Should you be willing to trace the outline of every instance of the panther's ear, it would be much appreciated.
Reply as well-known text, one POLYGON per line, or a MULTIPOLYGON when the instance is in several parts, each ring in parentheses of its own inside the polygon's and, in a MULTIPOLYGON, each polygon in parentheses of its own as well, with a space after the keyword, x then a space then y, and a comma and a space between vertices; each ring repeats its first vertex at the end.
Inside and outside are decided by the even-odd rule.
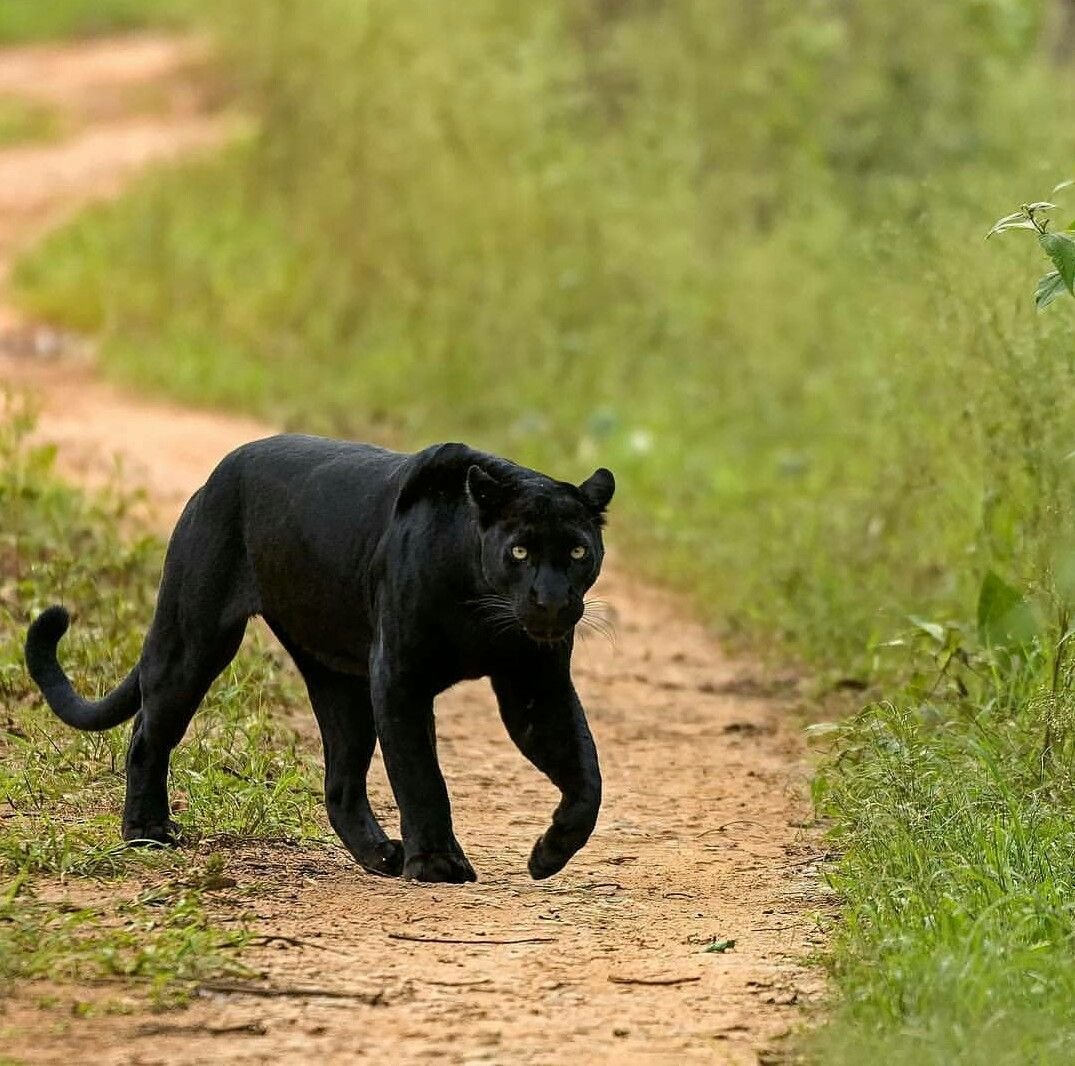
POLYGON ((599 468, 589 478, 579 485, 579 489, 585 501, 595 516, 600 517, 605 511, 614 494, 615 488, 615 480, 613 474, 607 468, 599 468))
POLYGON ((483 524, 494 521, 510 498, 510 488, 488 474, 477 465, 471 465, 467 471, 466 482, 467 494, 475 506, 483 524))

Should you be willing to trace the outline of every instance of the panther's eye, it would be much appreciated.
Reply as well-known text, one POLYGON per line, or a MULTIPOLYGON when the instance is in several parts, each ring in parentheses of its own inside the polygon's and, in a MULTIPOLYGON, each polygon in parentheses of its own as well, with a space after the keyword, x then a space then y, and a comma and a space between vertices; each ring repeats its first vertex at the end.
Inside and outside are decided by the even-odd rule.
POLYGON ((582 545, 578 545, 571 549, 570 555, 572 559, 578 560, 584 558, 587 553, 586 547, 582 545))
POLYGON ((528 549, 522 545, 516 545, 512 547, 511 552, 512 556, 517 560, 525 560, 528 556, 528 549))

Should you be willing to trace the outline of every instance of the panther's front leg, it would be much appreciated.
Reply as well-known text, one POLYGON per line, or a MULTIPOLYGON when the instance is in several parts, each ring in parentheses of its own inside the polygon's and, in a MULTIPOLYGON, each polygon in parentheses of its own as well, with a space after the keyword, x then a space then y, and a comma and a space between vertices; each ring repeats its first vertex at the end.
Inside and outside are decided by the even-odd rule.
POLYGON ((382 637, 377 641, 371 660, 370 683, 375 725, 389 779, 400 813, 404 853, 403 878, 420 881, 464 883, 478 880, 454 834, 450 802, 436 754, 433 695, 413 672, 405 668, 406 659, 382 637))
POLYGON ((536 670, 493 676, 492 681, 498 700, 502 717, 510 736, 525 756, 555 784, 562 796, 549 828, 535 843, 528 865, 531 876, 536 879, 546 878, 559 871, 586 842, 594 829, 600 808, 602 783, 596 750, 582 707, 570 679, 566 664, 561 661, 555 664, 541 663, 536 670))

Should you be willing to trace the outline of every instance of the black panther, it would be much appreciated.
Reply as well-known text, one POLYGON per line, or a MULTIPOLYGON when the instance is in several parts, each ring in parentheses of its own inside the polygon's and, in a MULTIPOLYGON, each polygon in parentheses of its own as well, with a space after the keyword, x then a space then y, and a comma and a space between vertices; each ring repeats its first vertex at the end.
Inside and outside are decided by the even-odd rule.
POLYGON ((326 803, 332 826, 360 866, 373 873, 430 882, 468 882, 477 878, 454 833, 449 798, 435 752, 434 697, 461 679, 490 677, 506 729, 519 749, 562 793, 550 826, 534 845, 527 869, 537 880, 558 872, 587 841, 599 815, 601 780, 596 749, 570 674, 574 632, 603 560, 602 526, 615 487, 612 473, 600 468, 578 487, 455 442, 404 455, 371 445, 284 434, 248 444, 227 455, 184 509, 170 540, 154 617, 136 665, 118 687, 96 703, 79 697, 58 662, 56 648, 70 621, 64 607, 50 606, 31 624, 26 641, 27 668, 53 710, 67 724, 83 730, 105 730, 135 716, 128 753, 123 835, 128 841, 177 842, 167 794, 168 761, 212 682, 235 656, 251 616, 261 615, 291 655, 305 681, 324 743, 326 803), (402 841, 389 839, 371 810, 366 789, 367 769, 378 740, 400 813, 402 841))

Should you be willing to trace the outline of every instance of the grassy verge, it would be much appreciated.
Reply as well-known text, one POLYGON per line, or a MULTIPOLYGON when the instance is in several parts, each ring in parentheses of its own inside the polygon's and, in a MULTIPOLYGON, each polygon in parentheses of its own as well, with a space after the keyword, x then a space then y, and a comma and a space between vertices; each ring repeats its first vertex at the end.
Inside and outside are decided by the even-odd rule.
POLYGON ((64 133, 63 121, 55 110, 46 106, 0 95, 0 148, 21 144, 46 142, 57 139, 64 133))
POLYGON ((977 651, 974 639, 950 629, 933 646, 934 670, 889 703, 874 704, 835 728, 835 754, 815 783, 820 809, 834 819, 840 857, 831 878, 845 901, 844 920, 836 932, 834 978, 842 997, 814 1047, 818 1061, 836 1066, 867 1061, 914 1064, 995 1063, 1003 1065, 1069 1063, 1075 1056, 1075 975, 1069 962, 1075 945, 1075 794, 1071 741, 1073 694, 1070 669, 1063 660, 1073 633, 1064 627, 1054 647, 1040 640, 1020 651, 977 651))
POLYGON ((19 44, 42 40, 86 37, 153 26, 181 24, 194 7, 192 0, 5 0, 0 7, 0 44, 19 44))
POLYGON ((229 4, 223 37, 262 134, 215 161, 151 179, 121 203, 93 210, 21 264, 16 281, 28 308, 102 335, 110 374, 194 402, 245 408, 303 429, 373 436, 406 445, 459 436, 569 476, 607 463, 620 481, 615 534, 640 567, 691 590, 708 617, 767 651, 790 648, 838 676, 882 686, 891 698, 839 728, 818 801, 833 819, 843 856, 834 876, 847 904, 833 962, 841 1003, 816 1049, 820 1060, 1065 1061, 1070 1057, 1070 795, 1065 752, 1041 769, 1044 723, 1068 698, 1067 670, 1052 671, 1066 634, 1044 624, 1070 603, 1075 385, 1070 306, 1035 315, 1029 295, 1041 253, 1018 245, 984 246, 980 237, 1011 201, 1043 197, 1075 156, 1068 86, 1041 62, 1042 3, 858 4, 547 4, 527 8, 502 0, 459 6, 318 0, 298 13, 280 2, 229 4), (935 640, 939 666, 921 676, 907 639, 935 640), (1038 617, 1019 635, 1004 615, 1038 617))
POLYGON ((140 989, 158 1004, 182 1002, 195 981, 216 973, 241 971, 239 950, 245 940, 242 900, 227 902, 216 892, 228 881, 223 850, 214 842, 229 837, 291 839, 323 834, 315 768, 288 731, 270 722, 266 706, 297 698, 291 683, 265 648, 249 647, 216 686, 174 761, 172 788, 181 824, 195 844, 192 852, 126 849, 117 839, 127 729, 97 735, 72 732, 51 716, 24 672, 21 643, 29 616, 56 598, 77 607, 77 622, 62 648, 64 660, 83 687, 93 687, 88 678, 119 678, 134 658, 151 612, 162 547, 155 539, 122 540, 114 533, 125 506, 119 498, 86 499, 61 485, 50 472, 51 452, 24 443, 30 419, 9 404, 0 414, 0 501, 5 519, 0 536, 0 754, 0 985, 9 990, 36 978, 66 986, 61 1002, 119 976, 123 992, 140 989))

